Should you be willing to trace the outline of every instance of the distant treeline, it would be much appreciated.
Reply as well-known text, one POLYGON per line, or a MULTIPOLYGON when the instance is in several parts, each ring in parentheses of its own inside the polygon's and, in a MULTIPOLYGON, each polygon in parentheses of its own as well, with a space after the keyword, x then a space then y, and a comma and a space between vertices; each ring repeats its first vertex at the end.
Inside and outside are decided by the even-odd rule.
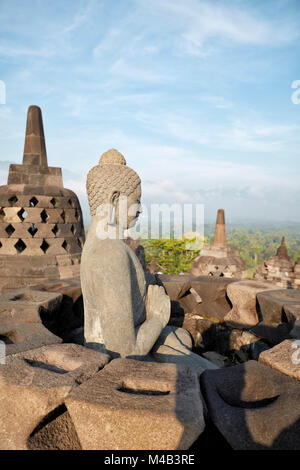
MULTIPOLYGON (((281 242, 283 235, 285 238, 285 243, 289 253, 289 255, 295 262, 299 256, 300 258, 300 225, 293 225, 281 228, 271 227, 252 228, 243 226, 227 226, 227 241, 228 245, 239 247, 240 256, 245 262, 248 268, 254 267, 261 263, 264 259, 268 259, 276 254, 277 249, 281 242)), ((205 232, 207 235, 208 244, 213 242, 214 225, 210 226, 212 227, 207 226, 205 232)))
MULTIPOLYGON (((240 256, 244 261, 249 271, 249 276, 251 276, 255 268, 261 264, 264 259, 268 259, 276 254, 277 249, 281 242, 283 235, 285 238, 285 243, 291 258, 295 261, 300 257, 300 225, 293 225, 282 227, 273 226, 254 228, 254 227, 227 225, 227 241, 228 245, 238 247, 240 256)), ((153 258, 163 273, 170 273, 189 272, 194 259, 199 254, 201 250, 194 250, 186 249, 186 240, 163 239, 155 239, 140 240, 145 249, 147 267, 153 258)), ((204 235, 205 234, 204 242, 208 244, 214 243, 213 242, 215 224, 205 225, 204 235)))

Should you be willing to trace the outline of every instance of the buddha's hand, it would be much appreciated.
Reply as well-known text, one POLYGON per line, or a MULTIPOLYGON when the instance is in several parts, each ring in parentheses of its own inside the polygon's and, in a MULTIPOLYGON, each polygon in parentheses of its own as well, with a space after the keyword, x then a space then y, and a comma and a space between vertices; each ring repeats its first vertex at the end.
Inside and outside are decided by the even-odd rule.
POLYGON ((170 317, 170 300, 168 296, 165 291, 164 287, 156 285, 150 285, 147 292, 146 315, 147 321, 153 318, 157 318, 162 324, 164 328, 167 324, 170 317))

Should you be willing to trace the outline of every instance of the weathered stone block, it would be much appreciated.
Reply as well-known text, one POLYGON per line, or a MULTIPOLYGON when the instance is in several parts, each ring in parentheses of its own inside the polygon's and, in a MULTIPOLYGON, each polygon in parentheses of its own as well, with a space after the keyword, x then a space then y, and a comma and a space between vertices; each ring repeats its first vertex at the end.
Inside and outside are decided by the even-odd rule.
POLYGON ((300 341, 294 340, 286 340, 268 350, 261 353, 259 357, 259 362, 269 366, 295 379, 300 380, 300 341))
POLYGON ((46 221, 47 219, 47 223, 55 223, 53 224, 60 223, 64 223, 64 211, 60 209, 56 209, 55 208, 51 209, 45 209, 46 214, 47 216, 46 221))
POLYGON ((55 228, 55 224, 41 223, 29 224, 25 224, 24 221, 22 225, 27 226, 27 238, 30 237, 42 239, 49 238, 55 238, 55 233, 56 229, 55 228))
POLYGON ((1 215, 1 222, 12 223, 16 222, 20 223, 22 220, 22 207, 7 207, 2 209, 4 213, 5 214, 1 215))
POLYGON ((53 412, 45 419, 45 423, 41 422, 31 434, 27 441, 27 449, 32 450, 81 450, 81 446, 73 423, 67 410, 63 404, 53 412))
POLYGON ((135 449, 139 450, 180 449, 188 449, 204 429, 203 412, 198 381, 196 375, 188 368, 177 367, 171 364, 159 364, 123 359, 116 359, 103 370, 68 396, 66 405, 74 424, 83 449, 107 449, 120 450, 135 449))
POLYGON ((246 363, 231 367, 222 368, 215 371, 206 371, 200 376, 201 388, 208 410, 209 416, 234 450, 300 450, 300 389, 298 381, 255 361, 249 361, 246 363))
POLYGON ((170 299, 171 300, 176 301, 183 297, 187 293, 191 287, 191 284, 187 276, 179 275, 178 276, 174 275, 158 275, 163 284, 170 299))
POLYGON ((282 289, 280 290, 276 290, 258 293, 257 296, 258 303, 261 311, 263 323, 273 326, 283 322, 289 322, 292 318, 284 309, 284 305, 300 305, 300 292, 295 290, 289 289, 282 289))
POLYGON ((227 290, 227 294, 232 304, 232 308, 224 318, 225 322, 236 328, 250 327, 256 325, 261 319, 259 317, 259 313, 257 309, 257 293, 269 290, 274 290, 274 286, 268 282, 263 282, 252 280, 243 280, 245 281, 234 282, 228 285, 227 290))
POLYGON ((201 298, 203 302, 210 302, 226 298, 227 289, 228 285, 234 282, 238 282, 238 279, 221 277, 207 276, 200 276, 196 277, 192 276, 190 278, 191 286, 194 288, 201 298))
POLYGON ((17 240, 15 239, 5 238, 1 238, 0 241, 0 254, 5 256, 6 255, 17 255, 18 253, 18 251, 15 246, 17 242, 17 240))
POLYGON ((68 223, 77 223, 76 211, 75 209, 71 209, 67 208, 69 209, 65 209, 65 222, 68 223))
POLYGON ((83 326, 84 319, 82 294, 80 280, 79 278, 77 279, 71 279, 56 281, 49 281, 43 285, 32 287, 34 289, 61 294, 63 296, 60 308, 53 316, 48 315, 48 320, 44 323, 48 328, 69 343, 70 334, 75 330, 83 326))
POLYGON ((40 323, 24 323, 2 324, 1 322, 0 329, 0 339, 6 344, 5 348, 6 356, 52 344, 61 343, 62 339, 52 333, 44 326, 40 323))
POLYGON ((57 292, 44 292, 33 290, 27 289, 19 289, 7 294, 2 294, 0 297, 0 318, 2 324, 10 324, 14 322, 42 322, 41 313, 44 317, 48 318, 55 314, 59 310, 63 295, 57 292))
POLYGON ((286 314, 288 318, 292 318, 293 323, 293 327, 290 332, 291 337, 300 339, 300 305, 290 304, 285 304, 283 307, 284 311, 286 314))
POLYGON ((293 315, 289 314, 289 311, 284 309, 284 305, 300 305, 300 292, 289 289, 283 289, 279 290, 276 290, 259 293, 257 295, 257 299, 259 307, 261 313, 262 321, 252 328, 252 331, 257 335, 265 339, 272 344, 278 343, 289 337, 289 333, 293 326, 294 320, 293 315))
MULTIPOLYGON (((26 239, 19 239, 19 240, 15 246, 15 248, 19 255, 26 256, 26 257, 31 256, 40 256, 44 255, 44 251, 42 249, 42 245, 43 241, 42 239, 28 238, 26 239)), ((27 264, 28 266, 28 262, 27 260, 27 264)))
POLYGON ((31 238, 32 236, 28 230, 28 229, 31 230, 32 228, 32 224, 27 223, 21 223, 5 224, 5 233, 9 234, 9 238, 18 239, 22 239, 31 238))
POLYGON ((33 432, 45 417, 62 405, 65 398, 75 387, 91 377, 110 360, 108 356, 78 345, 62 344, 47 346, 6 357, 6 365, 0 365, 0 448, 4 450, 21 450, 27 448, 27 442, 33 432))
POLYGON ((41 214, 43 210, 39 207, 28 207, 30 208, 26 208, 27 215, 26 218, 26 222, 29 223, 42 223, 42 221, 41 214))

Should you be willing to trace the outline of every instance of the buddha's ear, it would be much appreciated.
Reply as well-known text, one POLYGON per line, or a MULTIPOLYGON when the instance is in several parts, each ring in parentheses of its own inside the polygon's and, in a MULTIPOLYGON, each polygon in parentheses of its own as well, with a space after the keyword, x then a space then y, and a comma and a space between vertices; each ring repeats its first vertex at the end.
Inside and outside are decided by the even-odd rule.
POLYGON ((119 199, 120 195, 120 191, 116 190, 113 190, 110 194, 109 199, 109 203, 113 205, 115 207, 117 206, 119 199))

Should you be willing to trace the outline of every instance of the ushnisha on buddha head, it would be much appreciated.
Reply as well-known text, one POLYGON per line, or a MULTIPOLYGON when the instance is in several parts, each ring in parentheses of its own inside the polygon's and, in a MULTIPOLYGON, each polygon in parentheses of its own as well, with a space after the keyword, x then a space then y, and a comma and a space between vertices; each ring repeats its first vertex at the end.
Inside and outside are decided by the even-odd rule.
POLYGON ((114 239, 124 238, 124 231, 130 227, 134 226, 141 211, 141 182, 140 178, 135 171, 126 165, 126 161, 123 155, 115 149, 110 149, 100 157, 99 164, 95 166, 89 171, 86 184, 88 199, 93 220, 97 220, 97 236, 101 239, 109 238, 114 239))

